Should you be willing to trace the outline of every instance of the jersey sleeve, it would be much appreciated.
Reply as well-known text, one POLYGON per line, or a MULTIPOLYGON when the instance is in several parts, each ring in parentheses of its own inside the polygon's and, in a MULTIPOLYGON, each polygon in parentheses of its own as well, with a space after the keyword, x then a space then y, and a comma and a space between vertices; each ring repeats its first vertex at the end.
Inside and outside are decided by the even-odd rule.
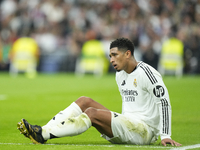
POLYGON ((149 92, 151 97, 152 97, 159 109, 159 114, 160 118, 159 123, 159 129, 161 140, 166 138, 170 138, 171 140, 171 106, 168 91, 163 81, 161 76, 157 71, 152 68, 147 67, 149 66, 144 66, 143 68, 146 75, 145 78, 146 78, 144 83, 144 88, 149 92))

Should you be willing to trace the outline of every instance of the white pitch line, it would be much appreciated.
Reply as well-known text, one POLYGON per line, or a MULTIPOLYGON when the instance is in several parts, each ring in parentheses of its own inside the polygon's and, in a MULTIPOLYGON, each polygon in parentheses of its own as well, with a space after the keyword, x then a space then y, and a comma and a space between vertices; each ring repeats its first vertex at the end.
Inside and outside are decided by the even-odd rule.
POLYGON ((196 144, 194 145, 190 145, 182 147, 175 148, 169 149, 172 150, 185 150, 189 149, 200 148, 200 144, 196 144))
MULTIPOLYGON (((98 144, 100 145, 86 144, 54 144, 48 143, 50 144, 43 144, 46 145, 63 145, 78 146, 96 146, 111 147, 118 147, 116 146, 124 147, 122 146, 126 147, 145 148, 165 149, 174 150, 185 150, 189 149, 200 148, 200 144, 191 145, 180 147, 173 147, 175 148, 160 146, 146 146, 130 145, 113 145, 115 144, 111 145, 104 145, 98 144), (169 149, 170 148, 172 149, 169 149)), ((0 143, 0 145, 33 145, 35 144, 29 143, 0 143)))
MULTIPOLYGON (((131 145, 113 145, 115 144, 109 145, 104 145, 98 144, 100 145, 86 144, 54 144, 48 143, 50 144, 43 144, 46 145, 63 145, 78 146, 94 146, 109 147, 119 147, 117 146, 122 147, 124 146, 125 147, 141 148, 148 148, 163 149, 168 149, 171 147, 167 147, 161 146, 163 147, 159 146, 145 146, 131 145)), ((0 143, 0 145, 33 145, 35 144, 29 143, 0 143)))

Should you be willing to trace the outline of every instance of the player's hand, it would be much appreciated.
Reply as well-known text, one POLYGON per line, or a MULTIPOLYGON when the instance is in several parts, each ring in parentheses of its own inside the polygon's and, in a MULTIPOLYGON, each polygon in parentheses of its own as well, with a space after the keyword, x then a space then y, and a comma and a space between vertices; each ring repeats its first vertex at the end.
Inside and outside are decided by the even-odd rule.
POLYGON ((171 144, 173 146, 181 146, 183 145, 171 139, 167 138, 165 140, 164 138, 161 142, 162 145, 166 146, 166 144, 171 144))

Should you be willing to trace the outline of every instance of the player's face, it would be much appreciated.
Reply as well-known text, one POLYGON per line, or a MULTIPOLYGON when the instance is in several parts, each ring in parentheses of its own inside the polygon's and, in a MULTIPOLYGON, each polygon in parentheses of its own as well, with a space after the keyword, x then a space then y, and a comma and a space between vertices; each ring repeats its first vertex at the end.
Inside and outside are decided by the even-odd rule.
POLYGON ((113 47, 115 48, 110 49, 110 55, 109 53, 110 58, 110 62, 117 71, 124 70, 126 70, 126 62, 127 58, 125 53, 120 51, 119 51, 117 47, 113 47))

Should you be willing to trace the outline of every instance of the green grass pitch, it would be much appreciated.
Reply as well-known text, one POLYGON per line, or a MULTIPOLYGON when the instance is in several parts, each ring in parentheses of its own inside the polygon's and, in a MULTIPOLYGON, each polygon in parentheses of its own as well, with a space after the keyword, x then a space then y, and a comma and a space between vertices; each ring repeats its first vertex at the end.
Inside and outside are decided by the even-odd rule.
MULTIPOLYGON (((114 145, 101 138, 99 133, 92 127, 87 131, 80 135, 72 137, 67 137, 49 140, 45 145, 32 145, 30 140, 19 133, 17 129, 17 122, 19 122, 21 118, 25 118, 32 124, 44 125, 56 114, 67 107, 71 103, 81 96, 88 96, 99 102, 111 110, 118 112, 121 112, 121 100, 115 80, 115 74, 110 74, 106 75, 101 78, 97 78, 91 75, 86 75, 85 77, 79 78, 72 74, 59 74, 49 75, 39 74, 35 79, 29 79, 21 75, 16 78, 11 78, 7 73, 0 73, 0 149, 5 150, 14 149, 31 150, 35 149, 40 150, 50 150, 54 149, 58 150, 71 149, 83 150, 88 149, 96 149, 94 150, 103 149, 115 150, 132 149, 169 149, 174 148, 171 146, 163 147, 158 140, 155 144, 147 146, 125 145, 114 145)), ((163 77, 164 81, 169 91, 172 108, 172 138, 183 145, 183 147, 190 145, 200 144, 200 76, 185 76, 179 79, 172 77, 163 77)))

